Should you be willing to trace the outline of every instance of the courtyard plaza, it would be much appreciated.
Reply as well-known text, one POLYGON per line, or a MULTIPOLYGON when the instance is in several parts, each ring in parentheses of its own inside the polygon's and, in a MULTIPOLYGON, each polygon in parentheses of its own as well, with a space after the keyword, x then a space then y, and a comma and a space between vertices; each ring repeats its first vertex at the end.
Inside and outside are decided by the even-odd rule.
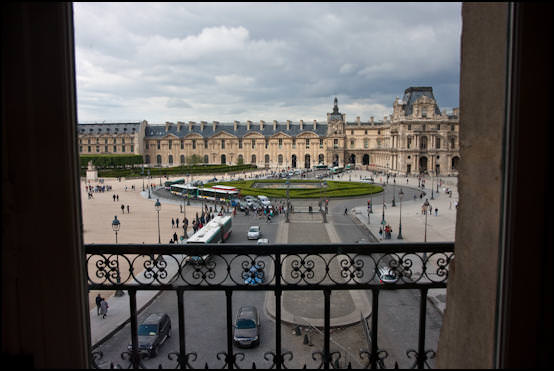
MULTIPOLYGON (((94 199, 88 199, 84 180, 82 184, 83 223, 84 227, 84 243, 115 243, 115 234, 110 226, 115 214, 122 224, 118 234, 118 243, 158 243, 157 213, 154 207, 155 196, 148 200, 148 191, 142 192, 142 178, 134 179, 104 179, 102 184, 112 186, 111 191, 94 193, 94 199), (113 202, 113 194, 119 195, 119 201, 113 202), (125 213, 121 211, 121 204, 125 205, 125 213), (127 213, 126 205, 130 205, 130 213, 127 213)), ((92 344, 97 343, 122 327, 128 318, 128 295, 119 298, 114 296, 115 291, 90 291, 89 296, 92 344), (105 320, 95 315, 96 307, 94 300, 98 293, 108 301, 111 311, 105 320)), ((440 193, 433 192, 435 200, 429 200, 433 208, 433 214, 427 216, 427 241, 454 241, 457 190, 455 178, 441 178, 440 193), (452 197, 445 193, 446 188, 452 191, 452 197), (435 207, 439 209, 437 217, 434 212, 435 207)), ((379 230, 382 213, 382 194, 372 196, 373 210, 368 224, 366 202, 349 210, 349 215, 367 228, 369 241, 390 242, 402 242, 397 239, 400 205, 400 200, 396 198, 396 206, 392 207, 391 200, 386 197, 385 221, 393 227, 392 240, 379 239, 379 230)), ((279 220, 278 234, 275 243, 285 243, 317 235, 321 238, 315 242, 341 243, 333 226, 333 216, 331 211, 328 224, 312 223, 284 223, 284 217, 279 220), (306 229, 317 229, 317 233, 306 233, 306 229)), ((431 178, 426 177, 426 196, 421 199, 402 199, 402 233, 404 242, 414 242, 423 241, 425 215, 421 215, 421 205, 430 195, 431 178)), ((183 229, 171 228, 171 218, 179 218, 181 228, 183 217, 181 202, 160 198, 162 205, 160 212, 160 232, 162 244, 168 243, 175 231, 181 237, 183 229)), ((317 325, 320 319, 311 318, 317 305, 305 305, 304 301, 296 301, 293 295, 283 301, 283 321, 291 323, 302 321, 317 325)), ((332 302, 342 306, 333 311, 341 316, 335 318, 335 324, 339 326, 359 320, 360 309, 366 313, 368 304, 363 304, 363 298, 344 294, 344 300, 332 302)), ((363 170, 354 170, 338 175, 334 175, 333 179, 357 181, 362 177, 373 176, 378 184, 380 180, 385 182, 385 187, 394 188, 394 178, 390 177, 386 185, 386 176, 363 170)), ((153 291, 138 291, 137 296, 137 306, 139 310, 151 303, 159 292, 153 291)), ((440 311, 444 311, 444 290, 430 290, 430 300, 440 311)), ((397 176, 396 181, 396 193, 400 191, 400 185, 417 188, 418 177, 397 176)), ((201 205, 196 201, 185 207, 187 218, 192 221, 197 212, 201 213, 201 205)), ((233 176, 247 179, 268 175, 268 169, 233 176)), ((214 178, 213 174, 193 176, 193 180, 205 181, 214 178)), ((146 187, 149 183, 159 188, 160 178, 144 179, 146 187)), ((161 178, 162 182, 182 178, 182 176, 161 178)), ((271 301, 266 300, 266 309, 271 316, 271 301)), ((310 200, 315 210, 318 200, 310 200)), ((188 235, 193 232, 189 224, 188 235)), ((94 267, 89 267, 89 272, 94 272, 94 267)), ((91 182, 93 186, 101 183, 91 182)), ((224 179, 231 178, 227 174, 224 179)))

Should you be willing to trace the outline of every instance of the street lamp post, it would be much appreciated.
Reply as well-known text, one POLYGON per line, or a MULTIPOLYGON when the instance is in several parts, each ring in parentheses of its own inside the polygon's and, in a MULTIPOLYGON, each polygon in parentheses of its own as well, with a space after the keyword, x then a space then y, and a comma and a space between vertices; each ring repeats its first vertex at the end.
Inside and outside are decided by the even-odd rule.
POLYGON ((161 244, 160 226, 159 215, 159 213, 161 209, 161 204, 159 201, 159 199, 157 199, 155 205, 155 210, 157 211, 158 223, 158 243, 161 244))
POLYGON ((396 206, 395 199, 396 189, 395 191, 396 183, 394 180, 393 187, 393 192, 392 207, 395 207, 396 206))
MULTIPOLYGON (((149 184, 148 189, 148 198, 151 199, 151 197, 150 188, 151 188, 149 184)), ((150 169, 147 169, 148 179, 150 179, 150 169)))
POLYGON ((287 175, 286 185, 287 187, 286 194, 287 200, 286 217, 286 223, 289 223, 290 204, 289 195, 289 187, 290 183, 289 180, 289 176, 287 175))
POLYGON ((145 190, 144 175, 144 163, 142 166, 142 171, 141 173, 143 182, 142 189, 143 193, 145 190))
MULTIPOLYGON (((117 234, 120 228, 120 222, 117 218, 117 216, 114 216, 114 220, 112 222, 112 229, 115 233, 116 244, 118 243, 117 238, 117 234)), ((116 281, 119 286, 120 283, 120 276, 119 259, 119 255, 117 255, 117 272, 116 281)), ((119 289, 113 294, 117 297, 120 297, 124 295, 123 291, 119 289)))
POLYGON ((432 194, 431 192, 431 200, 434 200, 434 176, 432 171, 431 173, 432 181, 431 190, 432 194))
POLYGON ((383 200, 382 215, 382 219, 381 224, 384 225, 385 225, 385 194, 384 194, 385 192, 383 191, 383 200))
MULTIPOLYGON (((427 211, 430 205, 428 200, 427 198, 423 205, 424 207, 425 217, 425 221, 424 238, 424 242, 427 242, 427 211)), ((423 254, 423 257, 424 261, 427 259, 427 255, 425 251, 423 254)))
POLYGON ((397 238, 398 239, 403 239, 402 232, 401 216, 401 212, 402 200, 404 194, 402 188, 400 188, 399 196, 400 204, 400 208, 399 225, 399 232, 397 238))
MULTIPOLYGON (((327 223, 326 212, 326 210, 324 209, 320 210, 322 211, 323 219, 323 223, 327 223)), ((324 187, 328 186, 327 185, 326 181, 324 181, 323 184, 324 187)), ((322 207, 323 205, 323 199, 322 201, 322 207)))
POLYGON ((183 223, 182 223, 184 231, 184 238, 187 238, 188 236, 186 230, 186 226, 184 222, 186 215, 185 202, 183 198, 183 205, 182 209, 183 217, 183 223))

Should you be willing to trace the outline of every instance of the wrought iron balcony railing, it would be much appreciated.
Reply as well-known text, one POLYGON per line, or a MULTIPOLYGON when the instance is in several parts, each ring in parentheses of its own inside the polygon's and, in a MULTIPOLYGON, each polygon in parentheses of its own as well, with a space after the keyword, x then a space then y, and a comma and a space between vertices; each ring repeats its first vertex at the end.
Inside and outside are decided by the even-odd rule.
MULTIPOLYGON (((294 290, 316 290, 324 293, 323 349, 312 354, 312 358, 322 360, 318 368, 329 369, 338 355, 330 350, 330 299, 334 290, 366 290, 372 292, 370 333, 371 349, 359 353, 360 358, 366 361, 366 368, 383 367, 383 359, 388 353, 378 348, 377 330, 379 310, 379 291, 384 290, 418 290, 420 294, 418 349, 407 350, 407 355, 415 358, 413 368, 429 367, 427 360, 435 355, 434 351, 425 349, 425 319, 428 289, 446 288, 450 264, 454 256, 454 243, 392 243, 388 244, 322 244, 250 245, 228 244, 182 245, 86 245, 87 266, 96 268, 88 271, 88 290, 127 290, 129 296, 132 350, 121 356, 129 361, 129 367, 138 368, 144 366, 138 349, 136 293, 140 290, 176 291, 178 300, 179 351, 168 354, 169 359, 175 361, 175 368, 192 368, 190 361, 196 359, 196 353, 186 353, 183 294, 190 290, 216 290, 226 293, 227 349, 218 353, 217 358, 224 361, 227 368, 238 368, 237 359, 244 359, 244 354, 233 350, 233 328, 232 295, 235 290, 271 290, 275 295, 275 352, 266 352, 263 357, 272 363, 270 368, 285 369, 294 354, 282 350, 281 327, 281 299, 284 292, 294 290), (384 284, 379 276, 381 267, 385 267, 396 280, 384 284)), ((93 360, 98 359, 102 354, 93 353, 93 360)))

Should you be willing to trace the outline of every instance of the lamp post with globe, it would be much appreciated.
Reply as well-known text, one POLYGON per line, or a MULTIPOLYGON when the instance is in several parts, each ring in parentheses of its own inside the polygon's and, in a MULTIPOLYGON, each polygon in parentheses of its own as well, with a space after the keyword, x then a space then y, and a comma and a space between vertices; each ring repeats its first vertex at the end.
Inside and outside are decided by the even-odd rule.
MULTIPOLYGON (((117 236, 117 234, 120 228, 120 222, 117 218, 117 216, 114 216, 114 220, 112 222, 112 229, 115 233, 116 244, 118 243, 117 236)), ((116 281, 118 285, 121 283, 120 278, 119 256, 120 255, 117 255, 117 272, 116 281)), ((117 289, 114 295, 117 297, 120 297, 124 295, 124 293, 121 289, 117 289)))
POLYGON ((402 206, 402 199, 404 194, 402 188, 400 188, 399 197, 400 204, 399 205, 400 210, 399 219, 399 232, 397 238, 398 239, 403 239, 402 232, 401 216, 402 206))

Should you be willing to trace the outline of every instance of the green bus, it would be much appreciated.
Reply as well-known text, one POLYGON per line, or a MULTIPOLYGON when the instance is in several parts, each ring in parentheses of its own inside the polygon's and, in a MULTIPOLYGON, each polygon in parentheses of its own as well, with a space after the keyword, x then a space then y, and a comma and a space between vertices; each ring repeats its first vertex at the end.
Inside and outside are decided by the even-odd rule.
POLYGON ((184 178, 180 178, 172 181, 168 181, 164 182, 164 185, 167 190, 170 190, 170 188, 172 185, 179 184, 185 184, 185 180, 184 178))

